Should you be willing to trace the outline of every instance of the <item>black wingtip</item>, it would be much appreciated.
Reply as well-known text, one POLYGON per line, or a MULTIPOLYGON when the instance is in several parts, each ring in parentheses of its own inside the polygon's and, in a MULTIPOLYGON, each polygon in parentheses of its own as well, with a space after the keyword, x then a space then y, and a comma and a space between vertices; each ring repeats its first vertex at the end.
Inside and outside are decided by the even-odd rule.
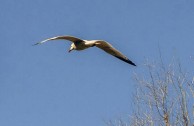
POLYGON ((41 43, 36 43, 31 46, 34 46, 39 45, 41 43))
POLYGON ((130 64, 134 66, 138 66, 132 62, 130 64))
POLYGON ((115 56, 117 58, 131 65, 135 66, 137 65, 128 59, 125 59, 121 57, 115 56))
POLYGON ((124 61, 134 66, 138 66, 136 64, 129 60, 125 60, 127 61, 123 60, 124 61))

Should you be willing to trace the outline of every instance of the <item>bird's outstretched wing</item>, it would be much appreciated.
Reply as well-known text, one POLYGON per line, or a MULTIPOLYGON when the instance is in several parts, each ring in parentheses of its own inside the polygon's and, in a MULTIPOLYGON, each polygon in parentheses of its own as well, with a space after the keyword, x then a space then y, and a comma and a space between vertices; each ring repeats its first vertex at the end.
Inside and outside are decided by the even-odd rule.
POLYGON ((100 40, 95 42, 95 46, 99 48, 112 55, 121 60, 134 66, 136 66, 135 63, 134 63, 131 61, 125 56, 120 52, 113 47, 112 45, 107 42, 100 40))
POLYGON ((84 40, 71 36, 57 36, 55 37, 49 38, 40 42, 39 42, 33 45, 38 45, 46 42, 52 40, 56 40, 61 39, 68 40, 72 42, 79 42, 77 41, 81 42, 84 40))

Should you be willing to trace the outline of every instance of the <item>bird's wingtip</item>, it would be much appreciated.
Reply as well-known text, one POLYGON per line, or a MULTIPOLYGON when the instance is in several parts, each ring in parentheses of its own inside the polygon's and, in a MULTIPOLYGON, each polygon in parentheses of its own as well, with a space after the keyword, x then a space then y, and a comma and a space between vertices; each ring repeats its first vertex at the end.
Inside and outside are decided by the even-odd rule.
POLYGON ((132 65, 134 66, 138 66, 137 65, 133 63, 132 65))
POLYGON ((138 66, 136 64, 129 60, 129 62, 127 62, 134 66, 138 66))
POLYGON ((39 42, 32 45, 33 46, 38 45, 42 43, 39 42))
POLYGON ((126 59, 122 57, 116 56, 115 57, 131 65, 136 66, 136 64, 131 61, 130 60, 126 58, 126 59))

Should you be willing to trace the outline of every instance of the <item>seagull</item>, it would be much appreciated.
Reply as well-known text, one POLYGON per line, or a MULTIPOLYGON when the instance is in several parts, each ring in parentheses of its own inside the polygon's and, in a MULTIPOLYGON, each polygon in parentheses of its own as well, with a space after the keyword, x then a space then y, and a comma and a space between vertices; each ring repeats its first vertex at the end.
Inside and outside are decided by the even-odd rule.
POLYGON ((69 50, 70 53, 73 50, 78 50, 78 51, 86 49, 90 47, 94 47, 94 46, 99 48, 103 50, 107 53, 127 63, 131 65, 136 66, 136 64, 131 61, 125 56, 120 52, 114 48, 111 44, 103 40, 83 40, 79 38, 72 36, 58 36, 50 38, 49 38, 40 42, 39 42, 33 45, 37 45, 42 44, 48 41, 53 40, 70 40, 68 41, 72 42, 71 46, 69 50))

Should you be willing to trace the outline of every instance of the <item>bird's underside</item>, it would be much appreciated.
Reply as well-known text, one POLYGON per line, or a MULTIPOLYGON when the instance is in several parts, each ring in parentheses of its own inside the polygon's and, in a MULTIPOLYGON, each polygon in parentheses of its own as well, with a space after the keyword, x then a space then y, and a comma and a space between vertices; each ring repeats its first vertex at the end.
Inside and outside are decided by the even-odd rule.
POLYGON ((120 52, 114 48, 111 44, 102 40, 84 40, 71 36, 58 36, 56 37, 50 38, 42 41, 35 44, 33 45, 38 45, 46 42, 52 40, 68 40, 72 42, 71 47, 69 51, 69 52, 73 50, 83 50, 87 48, 95 46, 103 50, 109 54, 110 54, 119 59, 125 62, 134 66, 136 66, 136 65, 120 52))

